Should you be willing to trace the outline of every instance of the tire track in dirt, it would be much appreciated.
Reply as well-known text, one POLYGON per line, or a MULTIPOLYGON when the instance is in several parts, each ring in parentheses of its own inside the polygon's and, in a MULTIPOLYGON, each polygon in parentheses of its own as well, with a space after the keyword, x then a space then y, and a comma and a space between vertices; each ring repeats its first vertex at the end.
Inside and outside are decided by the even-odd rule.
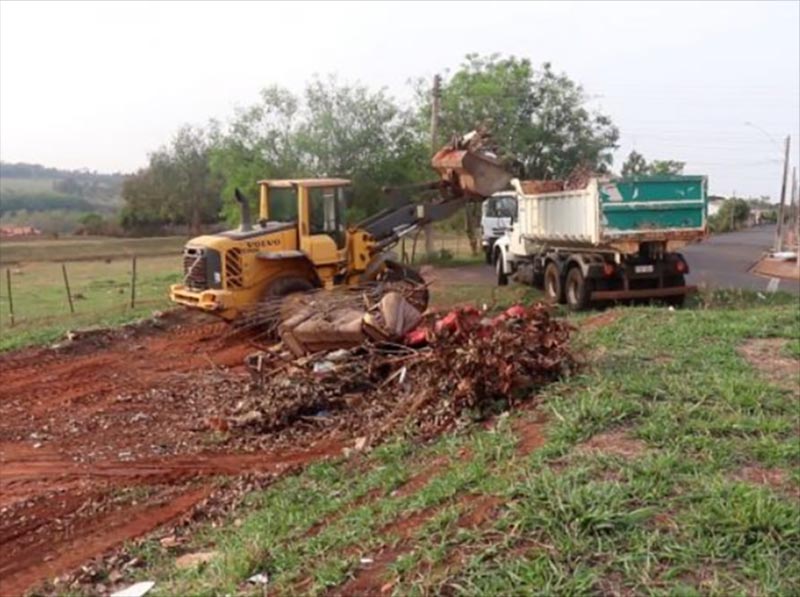
POLYGON ((5 557, 0 565, 0 575, 3 594, 12 595, 21 594, 42 578, 57 575, 78 566, 86 560, 123 542, 137 537, 175 518, 209 495, 213 489, 208 485, 181 494, 162 505, 129 508, 122 517, 117 511, 95 519, 76 532, 64 531, 58 535, 35 543, 20 551, 13 553, 13 557, 5 557))
POLYGON ((277 475, 307 463, 341 454, 346 442, 320 431, 299 448, 267 437, 251 448, 240 442, 209 449, 215 432, 206 425, 207 412, 223 409, 233 398, 224 390, 240 387, 246 377, 242 359, 253 350, 246 338, 228 336, 226 325, 181 313, 161 321, 157 327, 128 328, 88 333, 59 349, 28 349, 0 355, 0 552, 0 591, 4 595, 21 594, 54 575, 66 573, 92 558, 175 519, 206 498, 214 487, 206 481, 211 477, 267 473, 277 475))

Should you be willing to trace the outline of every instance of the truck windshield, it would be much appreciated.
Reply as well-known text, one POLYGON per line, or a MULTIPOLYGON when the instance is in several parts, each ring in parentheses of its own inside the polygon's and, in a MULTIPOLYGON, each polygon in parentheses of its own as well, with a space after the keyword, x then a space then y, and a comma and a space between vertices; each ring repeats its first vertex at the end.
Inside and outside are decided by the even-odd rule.
POLYGON ((517 199, 513 196, 509 195, 490 198, 487 203, 486 214, 487 217, 502 218, 513 218, 516 216, 517 206, 517 199))
POLYGON ((297 196, 295 188, 270 188, 269 192, 268 205, 269 221, 290 222, 297 220, 297 196))

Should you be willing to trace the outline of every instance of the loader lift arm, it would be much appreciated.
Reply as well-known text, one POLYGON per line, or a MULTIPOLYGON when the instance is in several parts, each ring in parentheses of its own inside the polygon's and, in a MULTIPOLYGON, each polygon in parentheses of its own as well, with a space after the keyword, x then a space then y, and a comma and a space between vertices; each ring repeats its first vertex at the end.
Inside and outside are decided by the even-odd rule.
POLYGON ((394 188, 385 190, 389 198, 390 206, 355 225, 355 229, 367 232, 376 242, 375 248, 381 250, 395 243, 402 237, 415 231, 426 224, 446 219, 467 203, 467 198, 463 196, 447 196, 447 184, 439 180, 420 184, 394 188), (410 194, 435 189, 440 190, 441 198, 416 203, 410 199, 410 194))
POLYGON ((492 140, 485 130, 479 130, 460 137, 456 137, 433 156, 431 166, 439 175, 439 179, 419 184, 393 188, 383 190, 388 194, 389 207, 357 224, 355 228, 369 233, 376 242, 376 248, 383 249, 396 242, 400 237, 413 231, 426 224, 446 219, 471 200, 482 200, 509 185, 512 176, 508 166, 499 160, 493 151, 486 149, 492 140), (424 202, 413 202, 409 196, 413 193, 438 190, 440 197, 424 202))

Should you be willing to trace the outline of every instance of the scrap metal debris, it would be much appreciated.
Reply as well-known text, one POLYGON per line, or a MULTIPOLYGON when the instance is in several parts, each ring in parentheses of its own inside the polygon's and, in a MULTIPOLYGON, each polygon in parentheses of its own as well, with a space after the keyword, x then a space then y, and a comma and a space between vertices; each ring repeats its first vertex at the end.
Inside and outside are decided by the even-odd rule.
POLYGON ((324 351, 298 358, 276 350, 249 355, 247 362, 258 390, 250 393, 238 404, 231 420, 234 427, 272 432, 300 422, 337 428, 348 433, 367 432, 372 441, 399 428, 405 428, 428 436, 511 407, 530 398, 535 389, 562 376, 572 368, 574 361, 567 347, 571 327, 563 321, 552 318, 548 305, 539 304, 529 307, 515 305, 494 318, 473 307, 463 307, 438 318, 434 315, 427 315, 418 326, 393 343, 368 341, 342 350, 324 351))

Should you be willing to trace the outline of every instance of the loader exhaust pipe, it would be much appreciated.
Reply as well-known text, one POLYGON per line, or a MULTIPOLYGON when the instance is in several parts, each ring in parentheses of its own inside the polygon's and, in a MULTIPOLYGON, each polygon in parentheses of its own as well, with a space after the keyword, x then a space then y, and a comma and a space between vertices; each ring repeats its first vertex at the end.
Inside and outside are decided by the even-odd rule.
POLYGON ((250 203, 237 187, 235 190, 235 197, 240 206, 240 225, 239 230, 242 232, 248 232, 253 229, 251 220, 250 203))

